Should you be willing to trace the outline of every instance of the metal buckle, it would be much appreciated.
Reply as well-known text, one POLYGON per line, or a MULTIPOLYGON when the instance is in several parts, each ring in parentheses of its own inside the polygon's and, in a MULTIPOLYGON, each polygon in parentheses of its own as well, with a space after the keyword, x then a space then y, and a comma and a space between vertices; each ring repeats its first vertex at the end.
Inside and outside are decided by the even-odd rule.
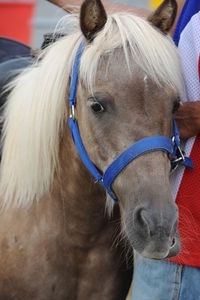
POLYGON ((179 165, 180 163, 185 161, 185 152, 179 147, 181 146, 177 146, 176 154, 176 158, 174 158, 171 162, 171 173, 175 171, 179 165))
POLYGON ((75 120, 75 107, 73 104, 70 108, 70 116, 68 116, 74 120, 75 120))
POLYGON ((179 147, 181 146, 177 146, 176 158, 171 162, 175 163, 179 163, 180 162, 185 161, 185 155, 184 151, 179 147))

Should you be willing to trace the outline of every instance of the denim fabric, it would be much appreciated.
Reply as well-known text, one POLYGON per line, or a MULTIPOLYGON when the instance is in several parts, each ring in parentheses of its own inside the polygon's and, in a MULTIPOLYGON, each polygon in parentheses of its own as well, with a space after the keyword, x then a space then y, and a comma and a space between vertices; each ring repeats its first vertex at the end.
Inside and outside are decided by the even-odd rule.
POLYGON ((153 260, 147 259, 142 257, 138 254, 136 254, 135 259, 134 270, 134 274, 132 296, 131 300, 200 300, 200 268, 194 268, 192 267, 179 265, 165 261, 153 260))

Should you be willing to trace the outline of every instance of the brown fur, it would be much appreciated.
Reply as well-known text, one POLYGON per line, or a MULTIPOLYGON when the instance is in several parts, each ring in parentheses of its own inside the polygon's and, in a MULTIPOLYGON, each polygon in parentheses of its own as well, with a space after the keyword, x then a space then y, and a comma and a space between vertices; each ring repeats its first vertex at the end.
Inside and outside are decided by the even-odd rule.
MULTIPOLYGON (((131 279, 131 261, 128 269, 126 259, 126 252, 130 250, 123 247, 124 241, 116 245, 121 229, 119 208, 115 208, 112 218, 108 218, 105 212, 105 192, 98 184, 94 184, 93 179, 83 165, 77 153, 66 124, 67 133, 61 143, 60 159, 62 168, 58 178, 56 177, 51 192, 29 209, 15 209, 3 214, 0 219, 0 300, 55 300, 74 299, 115 300, 125 299, 131 279)), ((102 169, 117 155, 124 150, 136 140, 150 134, 161 134, 170 135, 170 119, 166 117, 171 114, 173 103, 173 92, 160 91, 150 81, 148 89, 144 90, 143 74, 141 73, 138 79, 134 76, 128 79, 125 71, 120 78, 116 77, 110 82, 111 73, 119 73, 122 66, 113 62, 110 74, 106 80, 100 71, 94 91, 99 93, 115 111, 112 123, 108 119, 102 128, 92 116, 84 117, 91 113, 86 104, 82 105, 78 104, 77 114, 82 137, 91 159, 102 169), (117 140, 119 118, 127 121, 120 124, 121 131, 126 133, 123 139, 117 140), (110 140, 109 135, 110 125, 117 136, 114 140, 110 140), (102 134, 105 136, 100 144, 102 134), (97 163, 96 157, 101 157, 97 163), (141 123, 147 125, 142 128, 141 123), (86 135, 90 133, 90 140, 86 135), (95 152, 93 146, 97 144, 95 152), (119 106, 119 102, 125 104, 119 106), (120 90, 115 88, 121 86, 120 90), (94 129, 89 131, 89 127, 94 129), (96 140, 97 135, 100 139, 96 140)), ((160 170, 160 179, 156 184, 162 187, 162 193, 169 193, 168 188, 163 185, 168 176, 169 168, 169 163, 165 155, 157 153, 145 156, 132 163, 127 169, 116 181, 114 188, 120 200, 120 207, 124 222, 126 213, 134 210, 134 202, 126 203, 125 198, 134 191, 126 188, 131 180, 134 187, 140 179, 141 159, 143 166, 143 182, 147 182, 142 189, 144 193, 149 194, 148 178, 156 176, 158 170, 155 166, 158 161, 165 163, 160 170)), ((79 96, 86 93, 84 87, 79 86, 79 96)), ((124 63, 119 50, 118 56, 113 59, 119 59, 124 63)), ((151 192, 156 195, 158 190, 155 185, 151 192)), ((164 200, 161 205, 166 205, 164 200)), ((84 99, 89 98, 85 94, 84 99)))
POLYGON ((61 159, 63 167, 60 176, 61 180, 56 179, 51 193, 36 203, 28 210, 14 210, 1 216, 0 223, 0 263, 1 267, 0 274, 0 300, 17 300, 33 300, 96 299, 125 299, 131 279, 131 264, 128 272, 125 258, 121 257, 123 249, 120 243, 116 246, 115 242, 120 230, 120 217, 118 207, 110 220, 105 213, 105 192, 98 185, 94 185, 93 180, 84 167, 77 154, 68 131, 68 141, 63 141, 61 149, 61 159), (74 156, 72 161, 66 158, 74 156), (74 178, 69 182, 68 177, 74 178))
POLYGON ((80 19, 80 26, 83 33, 88 40, 91 40, 97 33, 99 31, 102 29, 106 22, 107 18, 105 10, 100 0, 87 0, 85 1, 84 1, 81 8, 80 19))
POLYGON ((167 34, 172 27, 174 23, 177 13, 177 4, 175 0, 165 0, 157 9, 156 11, 151 14, 148 18, 149 22, 153 24, 152 25, 160 29, 163 33, 167 34))
MULTIPOLYGON (((120 207, 116 206, 110 219, 105 212, 105 192, 99 185, 94 183, 93 179, 81 162, 74 145, 66 123, 66 134, 61 141, 60 152, 60 173, 55 176, 54 183, 50 192, 28 209, 12 209, 0 215, 0 300, 103 300, 125 300, 131 280, 132 268, 128 268, 124 253, 129 252, 129 245, 125 249, 124 242, 128 245, 127 238, 119 238, 121 230, 125 231, 132 245, 139 247, 147 241, 140 241, 138 245, 131 221, 136 208, 144 203, 156 211, 155 217, 157 226, 162 229, 170 230, 173 224, 172 220, 177 220, 176 208, 170 196, 169 179, 170 164, 167 155, 160 152, 148 154, 139 158, 130 164, 126 169, 114 182, 113 188, 120 201, 120 207), (166 212, 164 218, 158 218, 162 212, 166 212)), ((97 100, 103 102, 106 109, 105 115, 94 115, 91 111, 91 96, 88 91, 83 85, 79 83, 78 94, 77 116, 82 138, 89 155, 99 169, 104 171, 108 164, 123 151, 137 140, 150 135, 171 135, 171 127, 173 104, 176 97, 173 90, 168 89, 164 86, 161 88, 147 78, 144 82, 145 73, 135 65, 131 64, 131 76, 126 68, 126 62, 120 47, 114 56, 105 58, 99 69, 94 88, 94 94, 97 100), (112 76, 119 73, 121 76, 112 76), (107 69, 108 59, 110 63, 107 69), (105 66, 107 71, 105 77, 105 66)), ((165 233, 160 231, 158 236, 152 237, 159 248, 159 238, 165 239, 165 233)), ((93 24, 91 29, 83 34, 90 39, 93 34, 93 24)), ((147 252, 155 255, 156 250, 150 247, 147 252)), ((96 28, 97 32, 105 21, 105 17, 96 28)), ((89 24, 87 20, 84 24, 89 24)))

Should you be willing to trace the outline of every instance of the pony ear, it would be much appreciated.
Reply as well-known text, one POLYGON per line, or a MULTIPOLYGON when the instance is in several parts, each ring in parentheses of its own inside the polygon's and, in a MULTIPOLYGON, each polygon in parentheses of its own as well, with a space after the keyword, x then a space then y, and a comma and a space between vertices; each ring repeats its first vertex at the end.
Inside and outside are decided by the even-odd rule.
POLYGON ((176 17, 177 11, 177 4, 175 0, 164 0, 162 3, 155 12, 154 12, 148 17, 148 21, 154 26, 161 30, 164 34, 167 34, 172 27, 176 17))
POLYGON ((84 35, 88 40, 92 40, 98 31, 100 31, 104 26, 107 20, 107 16, 103 5, 100 0, 85 0, 82 5, 81 7, 80 16, 80 25, 82 32, 84 35))

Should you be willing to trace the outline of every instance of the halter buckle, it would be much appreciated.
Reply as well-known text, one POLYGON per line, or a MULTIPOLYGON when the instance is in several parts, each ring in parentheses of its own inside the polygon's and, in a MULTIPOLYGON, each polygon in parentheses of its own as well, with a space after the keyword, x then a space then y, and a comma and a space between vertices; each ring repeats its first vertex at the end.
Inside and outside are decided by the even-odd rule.
POLYGON ((70 116, 68 116, 74 120, 75 120, 75 106, 73 105, 71 105, 70 110, 70 116))
MULTIPOLYGON (((177 147, 174 159, 172 159, 171 164, 172 172, 176 170, 179 165, 179 164, 183 163, 184 165, 185 159, 185 152, 180 148, 182 147, 178 146, 177 147)), ((172 140, 173 142, 173 139, 172 140)))

